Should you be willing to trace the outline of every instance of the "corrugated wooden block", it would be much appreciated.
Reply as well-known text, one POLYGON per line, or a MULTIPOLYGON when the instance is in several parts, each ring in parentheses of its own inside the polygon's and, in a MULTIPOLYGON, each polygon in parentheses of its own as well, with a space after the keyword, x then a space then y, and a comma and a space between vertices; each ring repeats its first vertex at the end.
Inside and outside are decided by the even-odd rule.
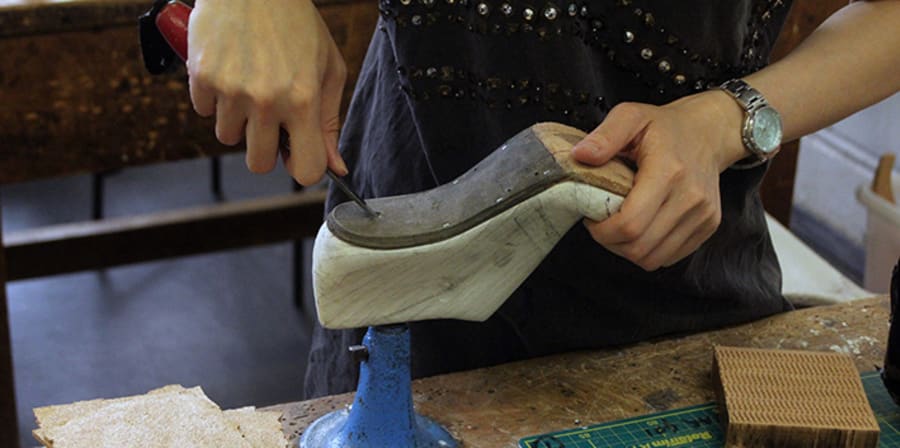
POLYGON ((779 350, 766 350, 717 346, 715 350, 713 374, 726 431, 726 447, 790 447, 865 448, 878 446, 879 428, 862 386, 858 371, 849 357, 838 353, 779 350))

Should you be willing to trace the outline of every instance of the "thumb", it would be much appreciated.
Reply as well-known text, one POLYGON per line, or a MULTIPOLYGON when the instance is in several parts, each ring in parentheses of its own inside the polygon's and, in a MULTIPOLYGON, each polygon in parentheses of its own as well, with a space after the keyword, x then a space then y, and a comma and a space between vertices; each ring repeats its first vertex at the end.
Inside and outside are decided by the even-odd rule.
POLYGON ((634 103, 622 103, 611 109, 600 125, 573 147, 573 156, 577 161, 596 166, 605 164, 617 154, 631 147, 633 142, 643 131, 649 122, 648 114, 646 110, 647 106, 634 103))

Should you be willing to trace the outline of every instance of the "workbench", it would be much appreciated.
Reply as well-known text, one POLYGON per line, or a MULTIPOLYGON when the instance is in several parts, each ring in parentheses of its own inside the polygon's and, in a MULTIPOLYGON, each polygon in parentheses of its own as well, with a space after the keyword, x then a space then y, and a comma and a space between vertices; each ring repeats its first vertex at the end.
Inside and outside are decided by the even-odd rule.
MULTIPOLYGON (((831 306, 802 309, 744 325, 691 335, 671 337, 614 349, 569 353, 421 379, 413 382, 414 401, 418 411, 439 421, 466 447, 514 447, 521 437, 711 402, 715 398, 710 377, 713 345, 845 352, 851 356, 860 372, 871 371, 882 365, 889 327, 889 300, 885 295, 831 306)), ((283 412, 283 431, 294 441, 310 423, 320 416, 351 403, 353 395, 349 393, 266 408, 283 412)))
MULTIPOLYGON (((150 77, 140 64, 135 19, 150 5, 150 0, 0 0, 0 66, 12 68, 0 73, 0 167, 0 185, 79 173, 96 173, 128 166, 218 155, 241 150, 216 143, 210 121, 191 113, 183 68, 163 77, 150 77)), ((5 239, 0 231, 0 395, 15 397, 4 282, 200 252, 218 249, 293 239, 318 225, 323 199, 322 194, 243 204, 222 210, 201 209, 160 216, 146 216, 124 221, 54 229, 54 233, 28 232, 5 239), (262 231, 234 236, 235 221, 242 228, 262 231), (150 230, 155 238, 140 237, 150 230), (143 244, 124 243, 137 240, 143 244)), ((315 0, 348 65, 348 80, 342 105, 346 108, 378 15, 376 0, 315 0)), ((797 143, 788 143, 772 165, 761 192, 766 209, 784 223, 788 223, 797 153, 797 143)), ((787 53, 846 0, 796 0, 773 54, 775 59, 787 53)), ((15 446, 18 442, 15 399, 0 401, 0 446, 15 446)), ((482 434, 442 417, 461 438, 468 440, 482 434)), ((522 396, 508 404, 525 408, 532 402, 545 402, 543 395, 522 396)), ((431 395, 421 393, 417 396, 427 414, 432 405, 431 395)), ((530 425, 526 429, 573 426, 544 419, 545 426, 530 425)), ((618 352, 599 352, 579 357, 606 359, 618 352)), ((562 362, 570 357, 544 359, 545 363, 562 362)), ((328 402, 316 401, 304 405, 329 406, 328 402)), ((523 367, 545 369, 542 363, 523 367)), ((507 388, 495 389, 507 395, 507 388)), ((513 440, 519 432, 503 440, 513 440)))

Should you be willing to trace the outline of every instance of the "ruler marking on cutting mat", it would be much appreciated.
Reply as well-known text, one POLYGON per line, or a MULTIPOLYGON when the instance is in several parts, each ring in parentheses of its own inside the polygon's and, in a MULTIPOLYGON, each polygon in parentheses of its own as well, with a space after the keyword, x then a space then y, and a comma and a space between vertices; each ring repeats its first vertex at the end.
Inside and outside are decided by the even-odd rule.
MULTIPOLYGON (((584 427, 570 429, 523 438, 519 442, 519 448, 602 448, 611 447, 620 448, 691 447, 722 447, 724 442, 724 434, 718 417, 717 406, 714 402, 584 427), (687 429, 676 429, 668 433, 664 432, 677 427, 674 423, 665 420, 680 418, 677 423, 688 425, 687 429), (648 432, 661 427, 665 429, 657 437, 648 432), (661 421, 657 426, 648 423, 661 421)), ((894 404, 883 385, 878 372, 868 372, 861 375, 866 394, 881 429, 880 440, 880 448, 900 448, 900 408, 894 404)))

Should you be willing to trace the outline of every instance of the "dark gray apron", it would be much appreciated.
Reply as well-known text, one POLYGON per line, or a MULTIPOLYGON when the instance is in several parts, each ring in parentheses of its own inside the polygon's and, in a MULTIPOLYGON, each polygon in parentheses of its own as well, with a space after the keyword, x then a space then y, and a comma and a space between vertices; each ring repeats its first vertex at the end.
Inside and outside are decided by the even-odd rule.
MULTIPOLYGON (((556 120, 590 132, 613 106, 624 101, 663 104, 762 68, 788 11, 790 2, 759 0, 606 1, 380 0, 381 18, 372 40, 341 137, 340 150, 352 172, 347 179, 365 197, 377 197, 421 191, 454 179, 519 131, 537 122, 556 120)), ((553 353, 631 343, 666 334, 700 331, 752 320, 791 309, 780 293, 781 275, 765 223, 758 190, 766 166, 746 171, 729 170, 721 175, 722 222, 717 232, 693 255, 673 266, 649 273, 598 246, 578 223, 510 299, 487 322, 432 321, 411 323, 413 376, 418 377, 481 367, 553 353)), ((347 355, 346 347, 360 342, 364 330, 332 331, 316 327, 305 381, 307 398, 354 389, 358 368, 347 355)), ((327 209, 347 199, 331 190, 327 209)))

